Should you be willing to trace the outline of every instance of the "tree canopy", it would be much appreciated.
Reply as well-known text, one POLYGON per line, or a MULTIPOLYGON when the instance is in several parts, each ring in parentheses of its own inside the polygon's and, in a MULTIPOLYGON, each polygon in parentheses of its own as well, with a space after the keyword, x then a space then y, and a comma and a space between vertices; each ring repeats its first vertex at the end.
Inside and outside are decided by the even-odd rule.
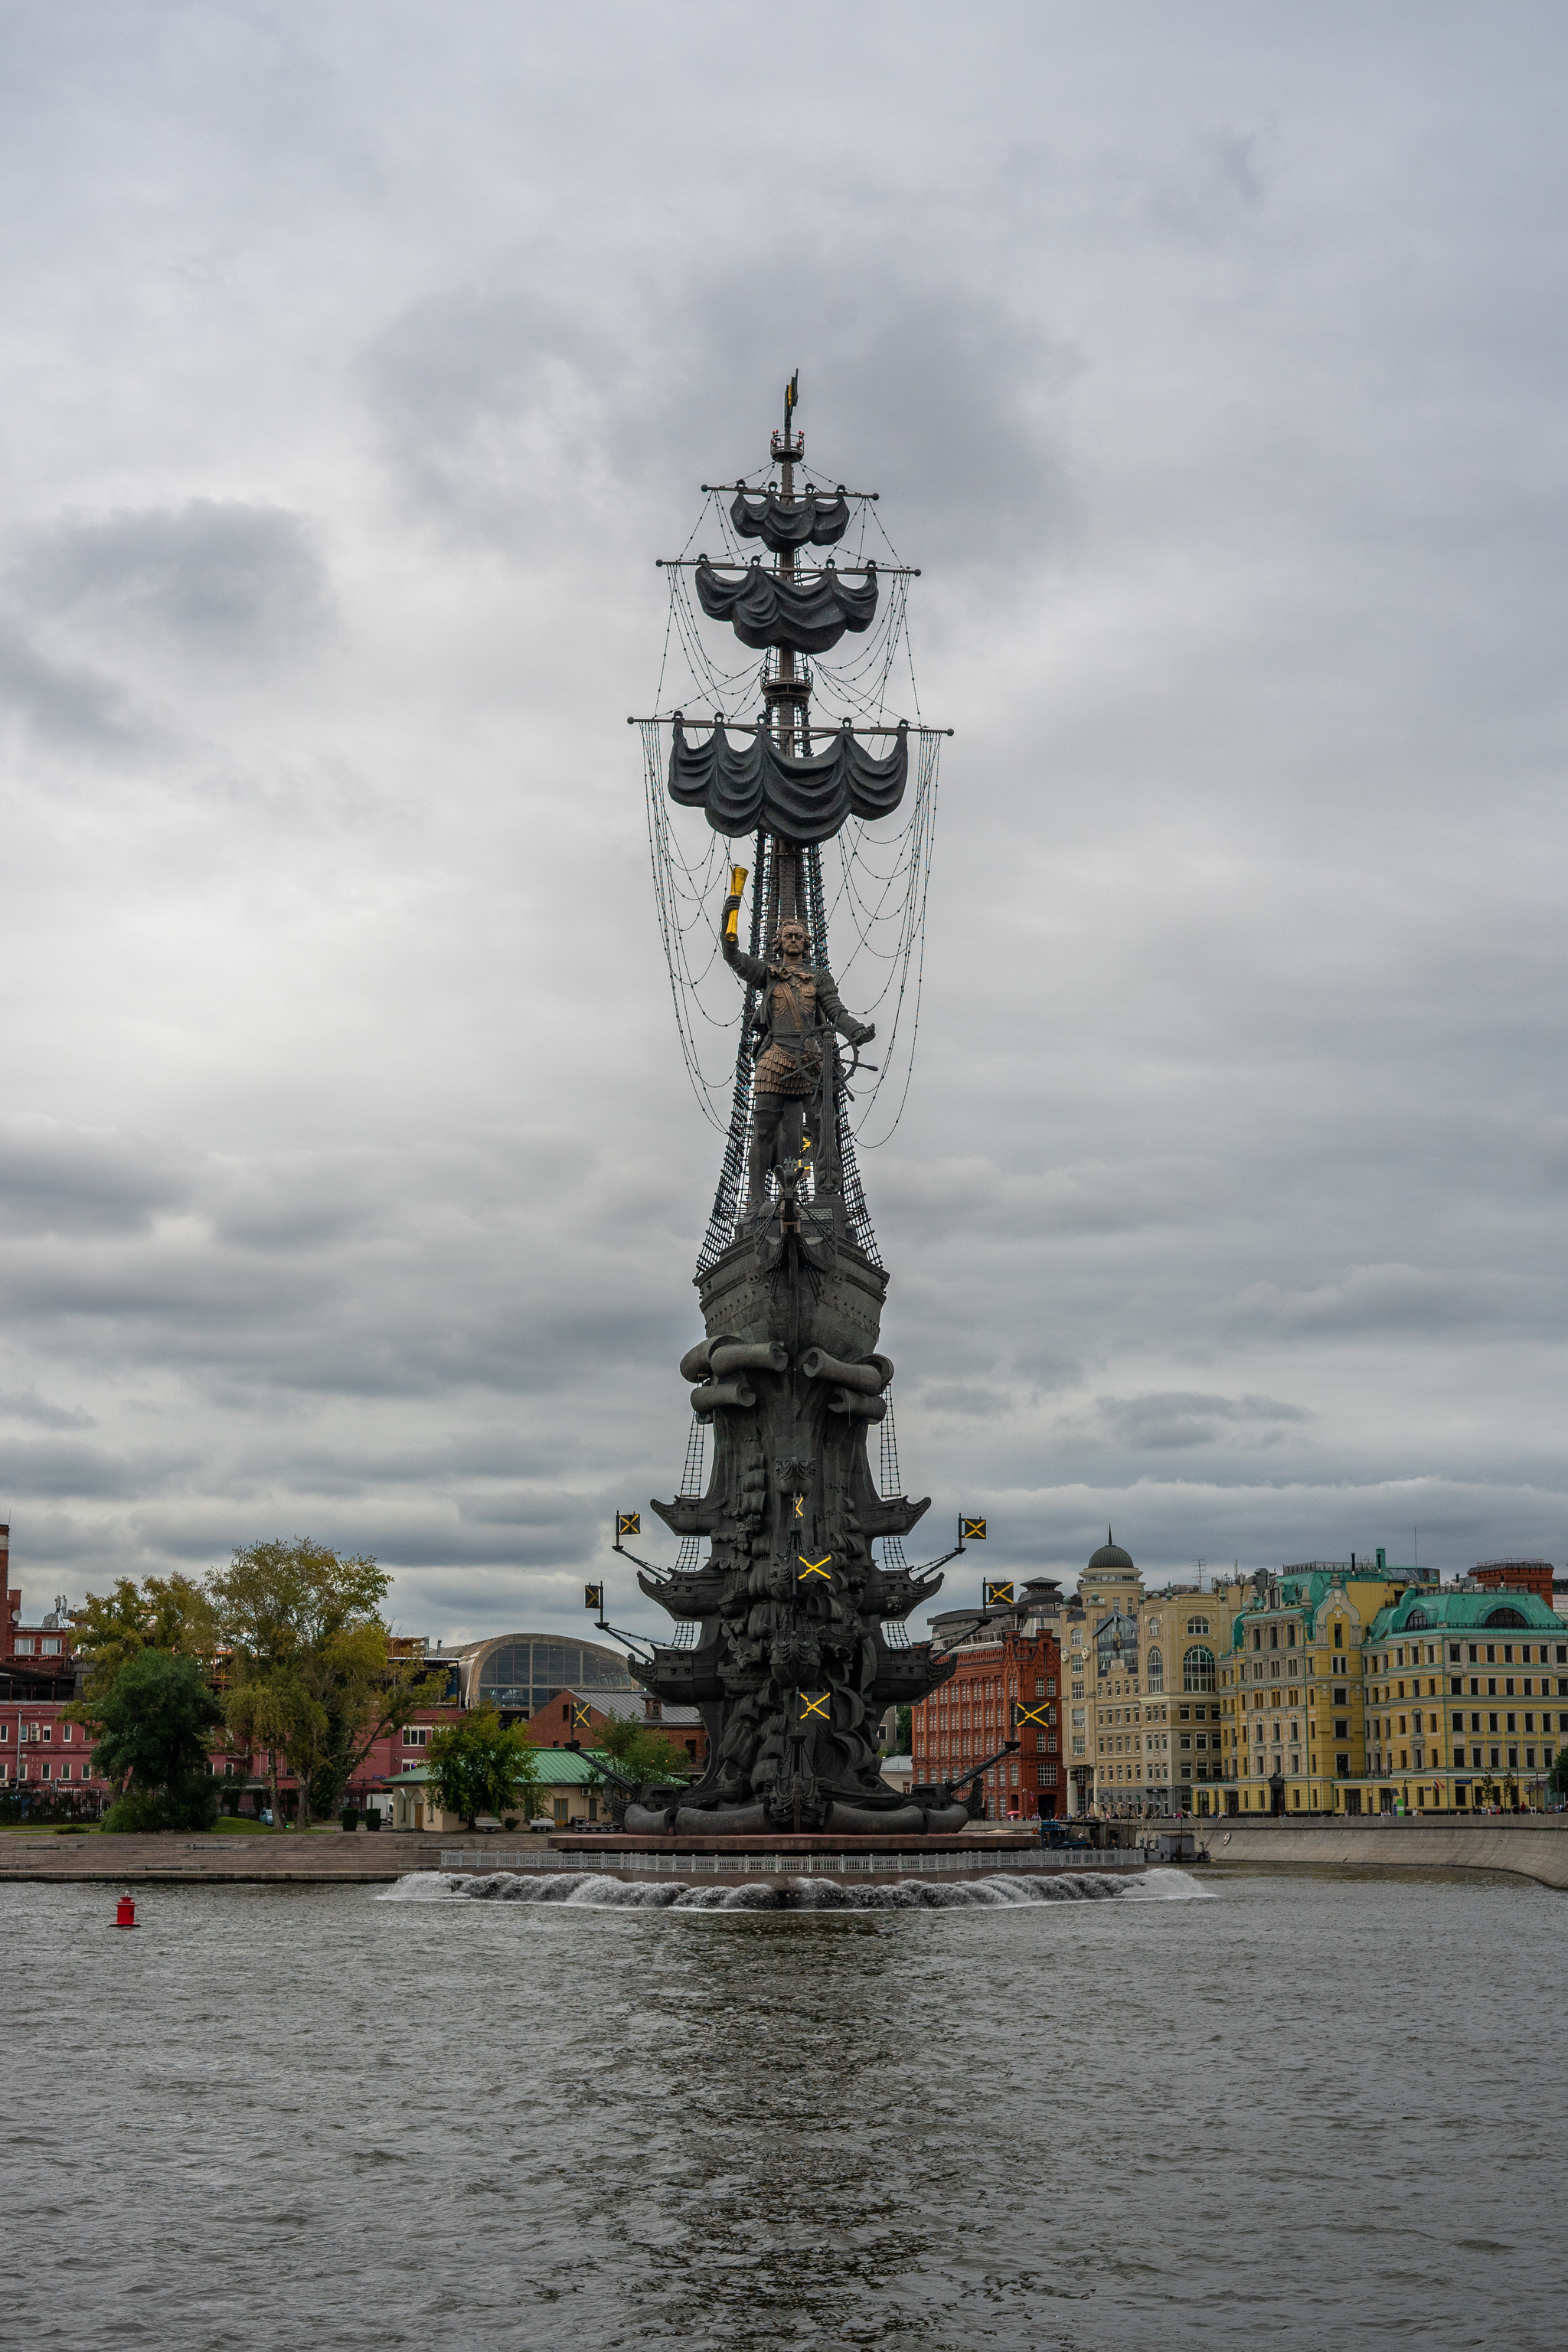
POLYGON ((204 1828, 210 1825, 217 1807, 207 1759, 222 1712, 196 1658, 146 1645, 123 1662, 99 1707, 94 1768, 113 1784, 131 1787, 109 1816, 111 1826, 121 1828, 204 1828))
POLYGON ((148 1649, 205 1659, 212 1655, 220 1643, 215 1611, 205 1588, 178 1571, 168 1578, 149 1577, 139 1587, 132 1579, 120 1578, 107 1595, 89 1595, 72 1618, 74 1646, 89 1666, 83 1704, 73 1711, 79 1719, 95 1720, 94 1707, 106 1696, 121 1667, 148 1649))
POLYGON ((510 1812, 522 1811, 541 1780, 538 1752, 521 1726, 503 1728, 498 1710, 485 1706, 470 1711, 459 1721, 434 1731, 427 1748, 429 1782, 441 1810, 455 1813, 471 1830, 481 1811, 501 1818, 510 1812))
POLYGON ((285 1756, 300 1786, 300 1826, 310 1811, 322 1817, 337 1811, 345 1787, 377 1739, 444 1696, 446 1675, 426 1675, 420 1662, 396 1658, 380 1610, 392 1580, 369 1555, 344 1556, 305 1538, 271 1540, 235 1550, 228 1569, 214 1573, 205 1589, 231 1658, 225 1712, 231 1736, 250 1748, 285 1756))
POLYGON ((300 1782, 300 1821, 331 1814, 375 1740, 444 1696, 446 1675, 428 1675, 421 1659, 398 1656, 381 1611, 391 1580, 370 1555, 343 1556, 307 1538, 278 1538, 235 1550, 229 1565, 198 1582, 185 1576, 117 1580, 109 1594, 89 1597, 74 1619, 77 1645, 90 1665, 83 1698, 70 1712, 90 1726, 100 1725, 121 1679, 137 1659, 153 1651, 188 1659, 219 1692, 227 1745, 268 1757, 277 1820, 279 1757, 300 1782))
POLYGON ((668 1737, 634 1719, 616 1718, 595 1733, 595 1747, 616 1765, 622 1777, 639 1784, 684 1785, 692 1777, 692 1763, 684 1749, 676 1748, 668 1737))

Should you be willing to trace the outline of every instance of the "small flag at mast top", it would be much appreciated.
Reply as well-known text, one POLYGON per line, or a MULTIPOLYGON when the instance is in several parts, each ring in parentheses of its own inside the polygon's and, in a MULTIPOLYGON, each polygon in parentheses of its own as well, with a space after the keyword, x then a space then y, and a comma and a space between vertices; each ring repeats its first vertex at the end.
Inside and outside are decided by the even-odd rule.
POLYGON ((617 1540, 628 1536, 640 1536, 640 1512, 617 1512, 616 1522, 617 1540))
POLYGON ((1015 1597, 1015 1587, 1011 1580, 985 1580, 983 1584, 983 1606, 989 1607, 998 1605, 1012 1606, 1015 1597))
POLYGON ((602 1616, 604 1609, 604 1584, 586 1583, 584 1587, 584 1607, 590 1610, 597 1610, 602 1616))
POLYGON ((984 1517, 962 1517, 960 1522, 960 1536, 963 1542, 987 1540, 987 1523, 984 1517))
POLYGON ((785 403, 786 421, 798 403, 798 368, 793 375, 786 389, 785 403))

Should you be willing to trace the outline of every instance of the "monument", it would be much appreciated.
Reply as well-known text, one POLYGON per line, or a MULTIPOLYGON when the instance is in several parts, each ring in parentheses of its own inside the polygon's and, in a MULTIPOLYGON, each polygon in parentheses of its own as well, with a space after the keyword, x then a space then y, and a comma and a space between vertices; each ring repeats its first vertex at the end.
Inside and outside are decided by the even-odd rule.
MULTIPOLYGON (((875 1244, 858 1168, 851 1104, 877 1027, 842 1002, 830 959, 823 848, 900 814, 915 770, 916 803, 888 889, 904 893, 898 919, 906 978, 929 866, 938 730, 886 711, 890 646, 900 640, 910 567, 835 555, 878 495, 819 484, 805 467, 795 378, 760 478, 703 489, 731 553, 673 559, 671 604, 694 674, 731 701, 761 692, 755 717, 658 712, 643 725, 660 905, 679 1013, 692 954, 671 940, 671 912, 682 872, 703 911, 694 935, 720 954, 739 994, 740 1031, 718 1192, 695 1278, 704 1333, 680 1360, 694 1417, 689 1475, 712 1440, 707 1483, 651 1507, 682 1543, 678 1564, 660 1570, 626 1550, 641 1514, 621 1515, 616 1549, 637 1563, 640 1587, 677 1621, 669 1643, 633 1643, 632 1675, 665 1705, 696 1705, 708 1726, 708 1764, 695 1786, 623 1790, 622 1829, 638 1838, 949 1838, 970 1829, 986 1764, 956 1780, 895 1790, 879 1778, 878 1726, 889 1706, 920 1700, 953 1673, 952 1662, 909 1635, 904 1621, 941 1589, 941 1570, 964 1539, 922 1570, 906 1565, 900 1544, 930 1506, 899 1493, 888 1394, 895 1366, 878 1348, 889 1277, 875 1244), (714 939, 719 866, 658 864, 671 809, 699 813, 721 844, 746 844, 751 866, 731 865, 714 939), (848 634, 871 641, 867 659, 833 672, 840 711, 832 726, 813 725, 814 657, 830 654, 848 634), (763 662, 722 677, 697 643, 702 619, 723 624, 763 662), (882 1425, 881 1479, 872 1477, 867 1437, 882 1425)), ((837 892, 854 939, 861 895, 837 892)))

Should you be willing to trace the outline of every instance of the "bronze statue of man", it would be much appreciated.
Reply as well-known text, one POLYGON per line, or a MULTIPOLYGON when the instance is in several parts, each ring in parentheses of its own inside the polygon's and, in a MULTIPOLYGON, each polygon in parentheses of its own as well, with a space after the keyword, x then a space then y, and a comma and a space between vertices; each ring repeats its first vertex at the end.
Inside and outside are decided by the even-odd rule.
POLYGON ((768 961, 743 952, 730 928, 739 897, 727 898, 721 937, 724 957, 742 980, 760 992, 760 1039, 755 1064, 753 1131, 742 1222, 755 1220, 763 1211, 767 1174, 801 1159, 808 1105, 816 1128, 824 1109, 823 1034, 834 1028, 857 1046, 871 1041, 875 1024, 859 1022, 842 1006, 830 970, 809 961, 811 941, 805 923, 788 917, 778 926, 768 961))

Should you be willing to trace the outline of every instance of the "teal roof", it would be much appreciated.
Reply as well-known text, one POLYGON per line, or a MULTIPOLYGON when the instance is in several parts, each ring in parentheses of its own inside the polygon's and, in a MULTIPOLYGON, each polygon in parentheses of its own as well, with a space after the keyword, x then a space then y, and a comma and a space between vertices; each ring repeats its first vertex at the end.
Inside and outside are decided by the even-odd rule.
MULTIPOLYGON (((1244 1647, 1244 1631, 1254 1622, 1279 1622, 1289 1612, 1314 1617, 1326 1594, 1337 1586, 1342 1590, 1348 1580, 1348 1573, 1337 1575, 1322 1570, 1280 1577, 1279 1583, 1280 1601, 1279 1607, 1250 1605, 1237 1614, 1231 1628, 1232 1651, 1244 1647)), ((1364 1579, 1358 1575, 1354 1581, 1375 1580, 1364 1579)))
POLYGON ((1509 1591, 1484 1591, 1455 1590, 1437 1591, 1412 1588, 1397 1603, 1378 1612, 1364 1638, 1368 1644, 1400 1636, 1411 1630, 1475 1631, 1531 1631, 1568 1634, 1568 1625, 1533 1592, 1509 1591), (1413 1628, 1412 1619, 1421 1621, 1413 1628))
MULTIPOLYGON (((1419 1577, 1421 1570, 1388 1568, 1379 1570, 1362 1557, 1352 1569, 1351 1563, 1322 1563, 1293 1572, 1282 1571, 1277 1581, 1280 1599, 1278 1606, 1251 1603, 1233 1620, 1231 1636, 1233 1652, 1245 1647, 1244 1633, 1255 1623, 1278 1622, 1293 1611, 1313 1620, 1329 1594, 1337 1589, 1348 1597, 1349 1586, 1396 1582, 1401 1576, 1419 1577)), ((1436 1592, 1436 1586, 1413 1583, 1410 1591, 1401 1598, 1414 1605, 1436 1592)))
MULTIPOLYGON (((593 1787, 603 1785, 596 1766, 600 1759, 592 1753, 575 1751, 566 1748, 539 1748, 535 1750, 539 1762, 539 1784, 544 1788, 593 1787)), ((421 1785, 431 1779, 431 1769, 427 1764, 411 1767, 396 1774, 384 1776, 381 1785, 389 1788, 421 1785)))

